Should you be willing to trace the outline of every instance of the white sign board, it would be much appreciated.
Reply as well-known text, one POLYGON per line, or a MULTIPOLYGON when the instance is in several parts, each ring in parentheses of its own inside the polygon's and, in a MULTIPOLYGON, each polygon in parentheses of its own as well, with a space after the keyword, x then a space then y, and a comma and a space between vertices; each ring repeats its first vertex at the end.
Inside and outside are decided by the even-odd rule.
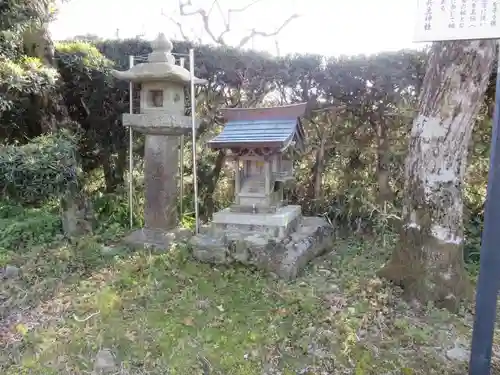
POLYGON ((500 0, 417 0, 417 17, 414 38, 414 42, 429 42, 434 41, 457 40, 486 39, 500 39, 500 0))

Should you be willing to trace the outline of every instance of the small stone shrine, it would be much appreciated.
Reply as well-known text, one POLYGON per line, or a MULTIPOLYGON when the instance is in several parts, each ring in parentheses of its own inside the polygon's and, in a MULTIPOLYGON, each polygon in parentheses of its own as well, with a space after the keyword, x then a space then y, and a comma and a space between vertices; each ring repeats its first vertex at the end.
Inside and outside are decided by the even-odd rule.
MULTIPOLYGON (((149 54, 147 62, 135 65, 127 71, 112 71, 116 78, 141 84, 140 95, 140 114, 123 114, 123 124, 130 127, 135 131, 145 134, 145 202, 144 215, 145 227, 130 234, 124 241, 134 245, 150 245, 161 248, 167 248, 173 240, 189 236, 189 231, 179 229, 177 205, 178 195, 179 137, 192 131, 191 117, 185 115, 185 102, 184 87, 190 83, 191 77, 190 72, 183 67, 175 64, 175 59, 171 52, 173 46, 163 33, 152 44, 153 51, 149 54)), ((202 84, 206 81, 196 78, 195 84, 202 84)))
POLYGON ((194 257, 201 261, 220 264, 238 262, 254 266, 272 272, 285 279, 295 278, 300 270, 330 244, 334 229, 321 217, 302 217, 301 206, 289 205, 284 199, 283 190, 285 185, 293 180, 293 153, 302 151, 304 147, 304 132, 300 120, 306 109, 306 103, 278 107, 245 109, 224 109, 225 126, 222 132, 208 143, 209 148, 226 150, 227 159, 234 163, 234 203, 229 207, 214 214, 212 223, 191 240, 194 257))

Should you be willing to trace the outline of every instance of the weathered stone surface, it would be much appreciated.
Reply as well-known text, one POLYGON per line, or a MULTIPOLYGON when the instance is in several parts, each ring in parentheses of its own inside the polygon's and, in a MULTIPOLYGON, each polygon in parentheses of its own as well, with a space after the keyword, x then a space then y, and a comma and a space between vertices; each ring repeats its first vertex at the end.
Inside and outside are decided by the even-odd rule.
POLYGON ((284 238, 297 229, 302 219, 301 206, 289 205, 281 208, 272 213, 250 213, 234 212, 229 208, 225 209, 214 214, 212 225, 212 232, 217 233, 221 232, 226 234, 237 233, 257 233, 281 239, 284 238))
POLYGON ((114 355, 112 354, 111 350, 107 349, 102 349, 97 353, 94 365, 94 374, 108 374, 116 372, 117 368, 115 361, 114 355))
POLYGON ((112 74, 119 79, 142 83, 150 81, 164 81, 188 83, 193 79, 195 84, 206 84, 206 80, 192 76, 188 70, 181 66, 175 65, 175 57, 171 54, 173 46, 163 33, 160 33, 156 39, 151 44, 153 50, 148 56, 148 62, 135 65, 130 69, 126 71, 122 71, 112 70, 112 74))
POLYGON ((20 271, 21 270, 17 267, 10 265, 8 265, 4 268, 3 273, 3 277, 6 279, 13 279, 19 277, 20 271))
POLYGON ((193 247, 195 249, 194 254, 197 259, 203 262, 217 264, 223 264, 228 263, 229 252, 226 244, 226 240, 225 236, 219 237, 218 238, 207 234, 199 234, 193 237, 190 241, 190 243, 193 247))
POLYGON ((63 232, 66 236, 79 236, 92 233, 95 220, 93 207, 89 199, 81 193, 73 197, 69 194, 61 200, 61 217, 63 232))
POLYGON ((470 351, 462 347, 454 347, 446 352, 446 358, 453 361, 462 362, 467 362, 469 359, 470 355, 470 351))
MULTIPOLYGON (((192 122, 191 117, 168 112, 164 110, 156 110, 144 113, 136 114, 123 114, 122 116, 124 126, 131 126, 135 131, 146 134, 178 136, 188 134, 192 131, 192 122)), ((199 121, 196 121, 195 128, 199 128, 199 121)))
POLYGON ((120 248, 116 246, 105 246, 104 244, 101 248, 101 254, 105 256, 112 256, 116 255, 120 253, 120 248))
POLYGON ((216 264, 223 264, 240 263, 258 268, 275 274, 284 279, 294 279, 307 263, 324 251, 332 243, 334 230, 324 219, 316 217, 304 217, 301 224, 294 233, 282 239, 275 237, 264 232, 250 233, 246 232, 216 233, 208 233, 200 234, 192 238, 190 242, 193 249, 193 255, 198 261, 216 264))
POLYGON ((162 33, 152 45, 153 51, 149 54, 147 62, 135 65, 126 71, 113 70, 112 74, 119 79, 140 83, 140 113, 123 114, 123 124, 134 130, 145 134, 145 191, 144 228, 130 234, 124 241, 130 245, 143 247, 148 246, 167 250, 176 241, 184 239, 191 233, 178 228, 178 214, 177 210, 178 194, 179 136, 190 132, 193 126, 197 127, 199 122, 192 123, 190 116, 184 116, 185 107, 184 88, 187 83, 203 84, 207 81, 198 79, 182 66, 175 65, 175 57, 171 54, 172 43, 162 33))
POLYGON ((187 240, 192 234, 190 230, 183 228, 177 228, 169 231, 153 230, 144 228, 130 233, 124 240, 125 243, 131 246, 140 248, 151 247, 162 250, 167 250, 175 243, 179 241, 187 240))
POLYGON ((145 220, 145 228, 153 230, 170 230, 178 226, 177 200, 177 186, 178 158, 178 137, 154 135, 146 135, 145 152, 145 220))

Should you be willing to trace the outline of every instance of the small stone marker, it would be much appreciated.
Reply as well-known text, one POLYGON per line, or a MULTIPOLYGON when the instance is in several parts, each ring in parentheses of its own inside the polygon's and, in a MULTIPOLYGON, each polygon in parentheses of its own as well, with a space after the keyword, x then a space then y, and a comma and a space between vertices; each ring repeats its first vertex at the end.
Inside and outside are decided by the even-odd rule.
POLYGON ((5 279, 14 279, 18 277, 19 277, 20 271, 21 270, 17 267, 9 265, 7 265, 4 269, 3 275, 5 279))
POLYGON ((460 347, 454 347, 446 352, 446 357, 450 360, 458 362, 467 362, 469 359, 470 355, 470 351, 464 348, 460 347))
POLYGON ((110 349, 101 349, 97 354, 95 359, 94 368, 94 373, 97 375, 108 374, 116 372, 117 368, 115 361, 115 358, 110 349))

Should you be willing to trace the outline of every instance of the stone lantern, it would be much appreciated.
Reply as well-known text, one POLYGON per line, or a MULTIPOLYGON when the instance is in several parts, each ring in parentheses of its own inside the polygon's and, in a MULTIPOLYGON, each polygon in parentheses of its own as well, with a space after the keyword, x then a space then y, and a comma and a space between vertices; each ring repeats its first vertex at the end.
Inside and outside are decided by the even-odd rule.
MULTIPOLYGON (((179 161, 179 136, 191 133, 192 127, 191 116, 184 116, 185 104, 184 87, 191 83, 191 73, 183 67, 175 64, 175 57, 171 54, 172 44, 162 33, 152 44, 152 51, 149 55, 147 62, 138 64, 126 71, 115 71, 111 72, 116 78, 140 84, 140 114, 123 114, 123 124, 138 132, 145 134, 145 204, 144 213, 145 225, 143 229, 134 232, 127 237, 126 241, 133 244, 167 247, 171 241, 187 232, 178 229, 178 221, 177 204, 178 200, 177 177, 179 161)), ((204 80, 196 78, 194 84, 205 84, 204 80)))

